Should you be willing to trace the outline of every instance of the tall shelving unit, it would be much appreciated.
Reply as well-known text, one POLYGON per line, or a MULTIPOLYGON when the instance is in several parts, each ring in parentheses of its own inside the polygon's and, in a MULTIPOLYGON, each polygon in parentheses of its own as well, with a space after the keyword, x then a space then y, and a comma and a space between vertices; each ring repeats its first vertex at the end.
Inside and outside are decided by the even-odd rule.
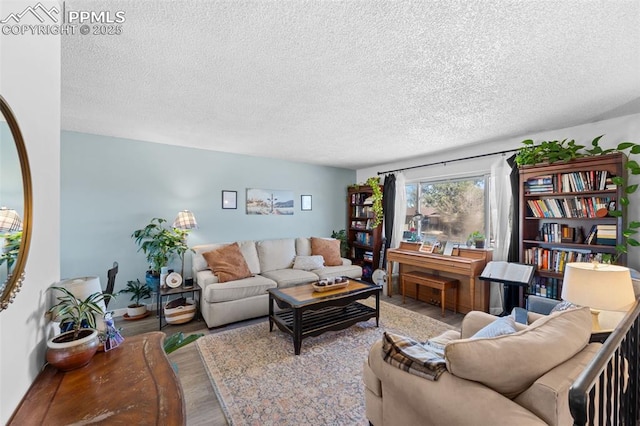
MULTIPOLYGON (((612 217, 606 212, 613 207, 620 209, 619 201, 623 194, 623 189, 612 184, 611 177, 620 176, 626 179, 623 153, 581 158, 572 161, 520 167, 519 176, 520 194, 519 201, 520 223, 520 262, 537 265, 534 283, 528 288, 527 293, 560 300, 565 263, 580 261, 587 262, 604 254, 616 254, 615 245, 623 243, 622 231, 625 225, 626 209, 621 217, 612 217)), ((626 265, 626 258, 623 254, 618 260, 619 264, 626 265)))
POLYGON ((371 280, 371 273, 379 267, 380 257, 380 253, 382 246, 382 223, 374 228, 372 225, 374 221, 374 216, 371 199, 373 194, 371 186, 361 185, 356 188, 348 188, 347 205, 348 205, 347 218, 348 241, 350 248, 350 258, 353 263, 363 267, 363 278, 367 280, 371 280))

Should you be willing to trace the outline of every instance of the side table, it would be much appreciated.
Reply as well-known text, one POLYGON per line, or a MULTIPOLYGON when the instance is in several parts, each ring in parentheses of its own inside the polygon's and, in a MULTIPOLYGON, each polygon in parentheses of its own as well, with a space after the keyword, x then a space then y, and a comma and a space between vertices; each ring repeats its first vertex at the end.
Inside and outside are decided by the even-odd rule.
POLYGON ((198 285, 194 284, 186 288, 184 285, 174 288, 169 287, 159 288, 157 292, 157 304, 159 323, 159 331, 167 324, 163 324, 164 314, 163 300, 173 295, 181 295, 189 293, 192 295, 196 309, 195 319, 196 317, 197 319, 200 311, 200 303, 201 287, 198 285))
POLYGON ((152 332, 125 338, 121 345, 107 352, 98 352, 87 366, 64 373, 48 364, 36 378, 9 421, 7 425, 43 425, 58 426, 74 424, 163 425, 186 425, 186 414, 182 388, 162 346, 165 334, 160 332, 152 332))

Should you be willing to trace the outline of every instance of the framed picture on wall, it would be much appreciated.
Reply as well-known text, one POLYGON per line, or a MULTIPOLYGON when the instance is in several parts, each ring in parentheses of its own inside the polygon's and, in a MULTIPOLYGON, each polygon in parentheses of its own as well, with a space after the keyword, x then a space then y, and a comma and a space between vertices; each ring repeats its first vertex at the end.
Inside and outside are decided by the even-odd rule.
POLYGON ((289 190, 277 190, 263 189, 247 188, 246 199, 246 213, 249 215, 271 215, 286 216, 294 214, 294 192, 289 190))
POLYGON ((237 209, 237 191, 233 191, 223 190, 222 193, 222 209, 237 209))
POLYGON ((301 210, 304 211, 311 211, 312 209, 312 196, 310 195, 301 195, 301 210))

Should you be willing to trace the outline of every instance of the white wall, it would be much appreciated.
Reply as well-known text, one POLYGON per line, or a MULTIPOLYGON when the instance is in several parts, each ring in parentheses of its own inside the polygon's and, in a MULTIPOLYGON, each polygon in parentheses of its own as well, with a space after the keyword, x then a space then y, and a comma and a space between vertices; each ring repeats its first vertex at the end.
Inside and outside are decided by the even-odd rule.
MULTIPOLYGON (((30 162, 33 188, 33 232, 23 288, 12 305, 0 314, 0 423, 5 424, 43 365, 46 339, 43 317, 45 307, 43 290, 59 278, 59 201, 60 197, 59 178, 60 120, 60 36, 10 36, 0 35, 0 92, 12 108, 23 134, 30 162)), ((4 17, 10 12, 18 12, 35 3, 26 1, 4 2, 0 3, 0 16, 4 17)), ((56 1, 41 1, 46 7, 59 6, 56 1)))
MULTIPOLYGON (((619 142, 628 141, 640 144, 640 113, 573 127, 528 134, 513 138, 468 146, 463 148, 423 157, 417 157, 410 161, 389 163, 358 170, 356 174, 357 182, 363 182, 369 177, 381 172, 420 165, 450 160, 482 154, 520 148, 523 140, 531 139, 536 143, 546 140, 553 140, 574 139, 576 143, 588 146, 594 138, 600 135, 605 135, 600 141, 600 146, 604 148, 614 148, 619 142)), ((404 171, 407 181, 425 178, 432 178, 465 176, 488 172, 492 163, 501 156, 487 157, 404 171)), ((628 211, 628 220, 640 220, 640 191, 630 195, 630 205, 628 211)), ((629 247, 628 264, 632 268, 640 270, 640 248, 629 247)), ((640 183, 640 176, 630 176, 630 183, 640 183)), ((511 155, 507 153, 505 158, 511 155)))

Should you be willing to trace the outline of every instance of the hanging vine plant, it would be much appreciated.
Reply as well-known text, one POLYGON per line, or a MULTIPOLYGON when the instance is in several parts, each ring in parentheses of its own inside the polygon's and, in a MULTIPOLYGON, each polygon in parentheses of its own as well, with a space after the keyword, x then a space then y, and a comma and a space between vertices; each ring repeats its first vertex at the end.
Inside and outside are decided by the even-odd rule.
MULTIPOLYGON (((605 149, 599 146, 599 141, 605 135, 601 135, 593 139, 590 149, 584 149, 585 145, 577 145, 574 140, 552 141, 542 141, 539 145, 535 145, 532 139, 522 141, 525 146, 519 149, 515 158, 517 166, 532 165, 546 162, 551 163, 562 161, 570 161, 577 158, 604 155, 617 152, 625 154, 627 160, 623 165, 631 175, 640 175, 640 165, 634 160, 629 159, 630 155, 640 154, 640 145, 632 142, 621 142, 615 148, 605 149)), ((606 262, 615 263, 620 256, 628 253, 627 245, 636 247, 640 246, 640 242, 635 237, 640 227, 640 221, 629 221, 626 228, 622 232, 624 244, 616 245, 616 256, 606 255, 602 258, 606 262)), ((630 202, 628 195, 637 192, 638 184, 628 184, 623 177, 617 176, 612 178, 613 183, 623 189, 623 196, 619 199, 620 209, 608 212, 611 217, 622 217, 622 208, 629 206, 630 202)))
POLYGON ((380 225, 383 221, 383 208, 382 204, 383 194, 379 184, 380 177, 371 177, 367 179, 366 184, 371 187, 372 190, 373 204, 372 208, 374 213, 374 219, 373 226, 374 228, 380 225))

